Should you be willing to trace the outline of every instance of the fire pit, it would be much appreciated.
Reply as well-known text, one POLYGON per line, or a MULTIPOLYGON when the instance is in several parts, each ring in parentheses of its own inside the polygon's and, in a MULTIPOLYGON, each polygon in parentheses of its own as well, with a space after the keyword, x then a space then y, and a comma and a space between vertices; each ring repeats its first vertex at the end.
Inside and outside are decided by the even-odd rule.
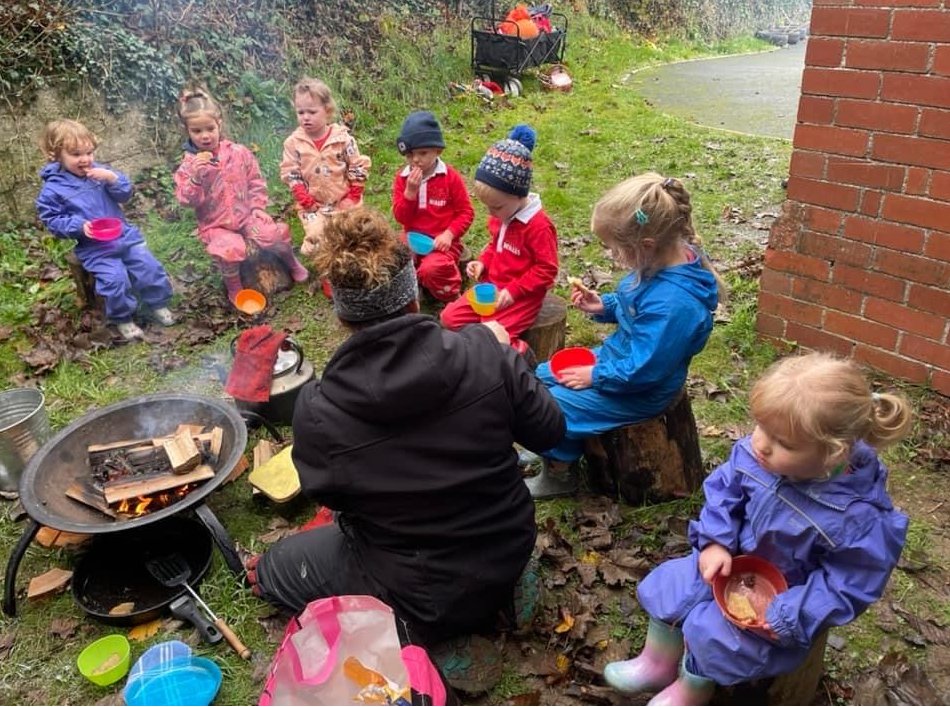
POLYGON ((47 526, 58 530, 89 534, 121 532, 155 522, 186 510, 193 510, 210 531, 228 566, 237 574, 243 574, 242 564, 227 532, 203 500, 225 481, 243 453, 247 439, 246 427, 239 413, 234 407, 216 399, 187 394, 159 394, 134 398, 88 413, 67 426, 40 448, 30 460, 20 479, 19 490, 21 502, 30 518, 29 524, 10 557, 6 568, 3 609, 7 615, 15 615, 15 578, 22 556, 41 526, 47 526), (180 424, 195 424, 211 428, 220 428, 220 444, 212 475, 185 495, 171 499, 168 506, 137 516, 118 515, 114 517, 65 495, 64 490, 78 483, 85 483, 92 474, 88 454, 89 447, 128 439, 174 436, 180 424))

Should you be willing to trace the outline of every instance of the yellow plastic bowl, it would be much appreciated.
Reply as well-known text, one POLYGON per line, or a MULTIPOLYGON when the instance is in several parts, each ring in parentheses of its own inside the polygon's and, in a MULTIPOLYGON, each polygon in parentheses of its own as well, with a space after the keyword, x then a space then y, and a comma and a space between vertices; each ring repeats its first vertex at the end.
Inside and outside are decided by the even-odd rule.
POLYGON ((260 312, 264 310, 266 306, 266 298, 261 292, 251 289, 242 289, 236 293, 234 300, 235 307, 246 314, 252 315, 260 312))
POLYGON ((480 316, 489 316, 495 312, 497 307, 497 289, 495 285, 490 283, 480 283, 469 289, 467 293, 467 298, 474 312, 480 316))
POLYGON ((77 659, 77 666, 82 675, 95 684, 101 686, 105 686, 115 683, 128 673, 130 666, 130 646, 126 636, 119 634, 110 634, 92 643, 81 652, 77 659))

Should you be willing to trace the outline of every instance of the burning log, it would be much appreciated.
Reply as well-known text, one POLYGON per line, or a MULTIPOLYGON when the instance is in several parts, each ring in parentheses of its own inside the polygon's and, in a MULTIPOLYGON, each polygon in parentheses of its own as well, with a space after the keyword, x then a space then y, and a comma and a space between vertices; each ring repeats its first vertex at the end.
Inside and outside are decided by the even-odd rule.
POLYGON ((106 502, 111 505, 133 498, 150 496, 154 494, 188 484, 192 484, 208 480, 215 476, 215 471, 211 466, 202 464, 193 470, 183 474, 168 473, 160 475, 154 475, 144 479, 137 479, 108 485, 103 491, 106 502))
POLYGON ((106 515, 115 518, 117 514, 109 505, 106 501, 103 493, 98 489, 93 486, 91 482, 80 480, 70 485, 66 490, 65 495, 72 499, 101 512, 106 515))
POLYGON ((162 447, 167 456, 173 472, 180 475, 194 469, 201 461, 202 455, 190 433, 186 430, 170 440, 164 442, 162 447))

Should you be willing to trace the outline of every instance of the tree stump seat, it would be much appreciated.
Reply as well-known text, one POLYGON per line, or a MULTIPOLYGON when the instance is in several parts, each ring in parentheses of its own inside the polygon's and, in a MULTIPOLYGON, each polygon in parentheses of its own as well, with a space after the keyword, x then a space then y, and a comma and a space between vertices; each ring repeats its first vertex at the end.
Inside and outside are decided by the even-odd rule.
POLYGON ((824 657, 828 634, 827 629, 818 636, 803 663, 795 671, 771 678, 758 680, 725 687, 717 687, 711 705, 805 705, 813 704, 818 685, 824 670, 824 657))
POLYGON ((268 296, 274 293, 291 289, 293 285, 288 266, 273 252, 258 248, 252 241, 247 242, 247 258, 240 263, 239 271, 243 287, 256 290, 268 296))
POLYGON ((689 398, 684 388, 666 410, 656 417, 609 431, 587 440, 585 446, 588 480, 593 491, 639 506, 645 502, 660 502, 688 496, 700 488, 704 479, 704 473, 697 429, 689 398))
POLYGON ((539 362, 547 361, 555 352, 564 347, 566 338, 567 302, 561 297, 550 292, 545 297, 538 315, 531 327, 522 333, 521 338, 530 346, 539 362))
POLYGON ((95 281, 93 275, 84 269, 74 251, 70 251, 66 254, 65 259, 70 275, 76 286, 76 301, 80 309, 96 309, 104 311, 104 299, 95 292, 95 281))

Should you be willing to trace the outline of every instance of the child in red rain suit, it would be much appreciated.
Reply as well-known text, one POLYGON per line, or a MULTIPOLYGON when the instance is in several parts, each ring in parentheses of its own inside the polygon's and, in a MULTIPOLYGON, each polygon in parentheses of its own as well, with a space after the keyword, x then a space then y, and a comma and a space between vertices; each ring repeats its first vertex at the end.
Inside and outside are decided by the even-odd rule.
POLYGON ((507 138, 495 143, 482 158, 475 175, 475 195, 489 210, 488 228, 490 239, 478 259, 468 264, 467 273, 469 277, 495 284, 498 292, 495 312, 487 317, 477 314, 464 296, 446 306, 441 315, 442 324, 453 331, 467 324, 494 319, 506 328, 514 348, 524 355, 528 350, 527 344, 518 337, 534 323, 546 294, 554 284, 558 270, 557 237, 555 226, 544 211, 539 195, 529 192, 532 175, 531 152, 535 143, 535 131, 527 125, 517 125, 507 138))
POLYGON ((463 178, 455 169, 443 162, 440 157, 445 145, 439 124, 432 112, 418 111, 410 114, 404 122, 396 145, 408 164, 395 175, 392 193, 392 211, 396 221, 403 225, 404 232, 415 231, 431 236, 436 241, 432 253, 415 257, 418 283, 436 298, 444 302, 452 301, 459 296, 462 279, 458 264, 463 247, 462 238, 474 219, 474 211, 463 178))

